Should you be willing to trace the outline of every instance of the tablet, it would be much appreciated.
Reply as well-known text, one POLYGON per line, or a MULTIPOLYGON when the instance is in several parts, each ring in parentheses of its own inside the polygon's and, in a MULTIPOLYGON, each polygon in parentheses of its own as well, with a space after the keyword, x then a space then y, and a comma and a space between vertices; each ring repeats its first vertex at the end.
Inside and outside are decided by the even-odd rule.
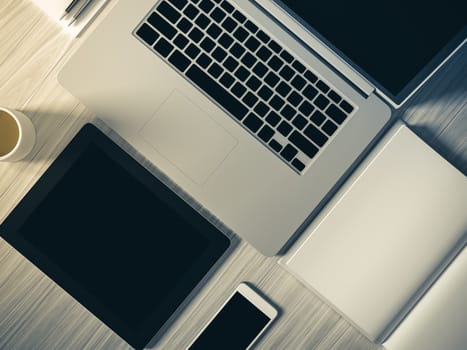
POLYGON ((0 227, 0 233, 3 238, 133 347, 140 350, 150 341, 228 248, 230 240, 184 201, 94 126, 87 123, 14 210, 0 227))

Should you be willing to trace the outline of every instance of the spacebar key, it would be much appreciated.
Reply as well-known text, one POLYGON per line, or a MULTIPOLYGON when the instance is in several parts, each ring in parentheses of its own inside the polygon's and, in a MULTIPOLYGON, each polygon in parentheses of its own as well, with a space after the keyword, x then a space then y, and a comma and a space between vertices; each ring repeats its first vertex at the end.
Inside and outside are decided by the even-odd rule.
POLYGON ((248 111, 246 107, 228 92, 219 84, 195 65, 192 65, 185 73, 189 79, 190 79, 210 96, 218 103, 234 116, 236 119, 241 120, 244 118, 248 111))

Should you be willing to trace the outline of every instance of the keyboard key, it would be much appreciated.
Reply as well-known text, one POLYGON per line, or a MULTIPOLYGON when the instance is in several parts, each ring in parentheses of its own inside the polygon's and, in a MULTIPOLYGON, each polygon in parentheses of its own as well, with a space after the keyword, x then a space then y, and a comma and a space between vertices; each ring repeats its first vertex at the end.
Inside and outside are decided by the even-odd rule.
POLYGON ((330 88, 327 84, 320 80, 320 82, 319 80, 317 84, 316 82, 316 87, 324 93, 327 93, 330 89, 330 88))
POLYGON ((302 102, 303 98, 301 95, 294 91, 293 90, 287 98, 287 101, 292 105, 295 107, 296 107, 302 102))
POLYGON ((307 117, 313 112, 314 108, 308 101, 302 101, 304 102, 300 105, 299 110, 301 113, 307 117))
POLYGON ((244 125, 253 132, 256 133, 264 123, 263 122, 260 118, 257 117, 254 113, 250 113, 247 117, 243 122, 244 125))
POLYGON ((330 102, 328 98, 327 98, 323 95, 320 94, 314 101, 313 103, 314 105, 322 110, 323 110, 327 107, 330 102))
POLYGON ((236 71, 234 75, 241 81, 243 82, 244 81, 248 78, 250 74, 249 71, 244 68, 245 67, 240 66, 236 71))
POLYGON ((305 78, 311 83, 315 83, 317 80, 318 79, 316 75, 310 71, 308 69, 304 74, 305 78))
POLYGON ((254 52, 256 51, 260 44, 260 43, 257 39, 252 36, 245 42, 245 46, 251 51, 254 52))
POLYGON ((292 123, 295 127, 301 130, 302 129, 308 124, 308 122, 303 116, 299 115, 297 115, 294 119, 292 123))
POLYGON ((214 7, 214 3, 212 1, 208 0, 202 0, 200 4, 199 3, 199 8, 201 8, 204 12, 209 13, 212 9, 214 7))
POLYGON ((149 45, 152 46, 159 36, 159 34, 152 29, 148 24, 144 23, 138 30, 135 34, 139 37, 149 45))
POLYGON ((291 106, 287 104, 287 105, 283 106, 285 107, 280 111, 280 113, 285 119, 290 120, 294 117, 296 113, 295 109, 291 107, 291 106))
POLYGON ((183 72, 189 66, 191 62, 189 58, 188 58, 182 53, 178 50, 175 50, 169 58, 169 62, 173 64, 176 68, 183 72))
POLYGON ((247 90, 241 83, 237 82, 236 82, 234 86, 233 86, 231 90, 234 94, 236 96, 240 98, 241 98, 246 91, 247 90))
POLYGON ((301 161, 296 158, 296 159, 293 160, 291 164, 292 164, 292 166, 296 168, 298 171, 302 171, 305 167, 305 166, 301 161))
POLYGON ((239 64, 237 60, 236 60, 231 57, 229 57, 224 61, 223 66, 231 72, 233 72, 239 64))
POLYGON ((241 61, 243 64, 249 68, 251 68, 257 61, 257 60, 253 55, 248 52, 242 57, 241 61))
POLYGON ((258 95, 265 101, 269 100, 269 98, 273 95, 273 91, 269 88, 267 86, 263 85, 258 91, 258 95))
POLYGON ((341 124, 346 118, 346 114, 336 106, 333 104, 331 104, 327 109, 325 112, 330 118, 338 124, 341 124))
POLYGON ((215 59, 219 62, 222 62, 227 55, 227 53, 221 48, 219 47, 215 47, 217 48, 213 51, 212 56, 215 59))
POLYGON ((215 43, 209 37, 205 37, 201 42, 200 45, 205 51, 209 53, 215 47, 215 43))
POLYGON ((270 125, 274 127, 281 121, 281 117, 274 111, 272 111, 267 115, 266 120, 270 125))
POLYGON ((248 33, 244 28, 240 27, 238 27, 233 34, 234 37, 241 42, 242 42, 247 38, 249 34, 248 33))
POLYGON ((325 144, 328 139, 329 138, 318 129, 312 125, 310 124, 304 131, 305 135, 311 139, 314 143, 321 147, 325 144))
POLYGON ((253 34, 255 34, 257 32, 258 28, 254 23, 249 20, 247 20, 244 25, 245 25, 246 28, 253 34))
POLYGON ((331 90, 328 94, 328 97, 333 101, 336 103, 339 103, 341 100, 342 99, 335 91, 331 90))
POLYGON ((170 0, 168 1, 178 9, 181 10, 187 3, 187 1, 185 0, 170 0))
POLYGON ((267 43, 270 39, 270 37, 263 31, 261 30, 260 29, 256 35, 260 41, 264 42, 262 43, 267 43))
POLYGON ((270 102, 269 100, 269 105, 276 110, 280 110, 285 103, 285 101, 278 96, 276 94, 271 100, 270 102))
POLYGON ((162 37, 161 37, 154 47, 154 48, 158 53, 164 57, 167 57, 170 53, 174 47, 166 40, 162 37))
POLYGON ((196 62, 202 67, 205 68, 207 68, 212 61, 212 59, 204 53, 202 53, 198 58, 196 62))
POLYGON ((241 13, 237 10, 235 10, 235 12, 231 15, 240 23, 244 23, 246 19, 246 17, 241 13))
POLYGON ((189 46, 185 49, 185 53, 190 57, 193 59, 200 53, 200 49, 196 46, 193 44, 189 44, 189 46))
POLYGON ((310 158, 313 158, 316 154, 318 152, 318 148, 309 141, 297 131, 293 131, 289 138, 289 141, 310 158))
POLYGON ((197 43, 202 39, 203 35, 203 34, 199 29, 195 28, 193 28, 188 35, 195 43, 197 43))
POLYGON ((296 60, 295 60, 292 65, 299 73, 303 73, 306 69, 304 65, 300 62, 296 60))
POLYGON ((231 32, 237 27, 237 23, 232 19, 229 17, 227 17, 222 24, 222 26, 226 31, 230 33, 231 32))
POLYGON ((322 129, 327 135, 332 136, 337 129, 337 127, 334 123, 329 120, 322 126, 322 129))
POLYGON ((225 72, 222 76, 219 81, 224 87, 228 89, 233 84, 235 80, 232 75, 231 75, 227 72, 225 72))
POLYGON ((271 57, 272 51, 267 48, 268 47, 262 46, 257 52, 256 54, 261 60, 265 62, 271 57))
POLYGON ((214 62, 210 67, 208 70, 209 74, 211 74, 214 78, 218 78, 222 73, 223 71, 222 67, 218 65, 218 64, 214 62))
POLYGON ((169 39, 172 39, 175 35, 177 31, 173 26, 157 13, 153 12, 149 18, 148 17, 148 22, 161 33, 169 39))
POLYGON ((353 110, 354 108, 347 102, 348 101, 342 100, 340 104, 340 107, 345 111, 350 114, 353 110))
POLYGON ((213 23, 208 27, 207 31, 208 35, 210 35, 213 39, 217 39, 217 37, 221 34, 222 30, 219 26, 214 23, 213 23))
POLYGON ((253 69, 253 72, 260 78, 264 76, 268 70, 268 69, 263 63, 259 62, 258 62, 253 69))
POLYGON ((240 58, 243 54, 245 52, 245 48, 239 44, 237 43, 235 43, 229 50, 232 55, 237 58, 240 58))
POLYGON ((314 86, 308 85, 307 86, 303 91, 303 93, 309 100, 313 100, 316 95, 318 94, 318 90, 313 87, 314 86))
POLYGON ((215 21, 219 23, 225 18, 226 14, 224 11, 219 8, 217 8, 213 11, 211 12, 210 17, 215 21))
POLYGON ((272 128, 267 125, 264 125, 258 134, 258 137, 265 142, 268 142, 272 137, 275 133, 275 132, 272 128))
POLYGON ((310 120, 318 126, 320 126, 326 118, 324 114, 317 110, 311 115, 310 120))
POLYGON ((164 1, 160 3, 160 4, 157 8, 158 11, 166 18, 172 23, 175 24, 181 16, 178 11, 177 11, 170 5, 166 2, 164 1))
POLYGON ((306 82, 301 76, 297 75, 292 79, 291 83, 293 87, 299 91, 305 86, 306 82))
POLYGON ((228 92, 220 85, 199 68, 193 64, 186 72, 187 77, 190 79, 203 90, 237 119, 242 120, 249 110, 240 102, 228 92))
POLYGON ((256 91, 261 85, 261 81, 254 76, 250 76, 250 77, 246 83, 246 84, 252 91, 256 91))
POLYGON ((282 145, 278 142, 276 140, 272 139, 269 143, 270 147, 275 151, 279 153, 282 148, 282 145))
POLYGON ((275 71, 277 71, 281 68, 284 63, 279 57, 275 56, 274 56, 269 60, 268 65, 270 67, 275 71))
POLYGON ((202 13, 196 18, 195 22, 200 28, 205 29, 211 22, 211 20, 203 14, 202 13))
POLYGON ((287 144, 284 148, 281 153, 280 153, 282 157, 288 161, 292 160, 298 152, 298 151, 296 148, 289 144, 287 144))
POLYGON ((188 40, 183 34, 178 34, 176 38, 175 36, 174 43, 178 48, 183 50, 185 48, 189 41, 188 40))
POLYGON ((185 8, 185 9, 183 13, 190 19, 193 20, 199 13, 200 12, 194 5, 190 4, 185 8))
POLYGON ((226 12, 231 13, 233 10, 234 12, 234 7, 227 1, 223 1, 221 4, 221 6, 226 12))
POLYGON ((273 40, 271 40, 268 44, 268 45, 275 53, 279 53, 282 49, 282 48, 278 43, 273 40))
POLYGON ((219 37, 218 42, 218 43, 226 49, 228 49, 231 45, 233 42, 233 38, 229 35, 226 33, 224 33, 219 37))
POLYGON ((286 80, 289 81, 295 74, 294 70, 293 70, 288 66, 284 66, 279 73, 280 76, 286 80))
POLYGON ((271 72, 269 72, 264 79, 265 82, 271 87, 275 87, 280 80, 280 79, 275 73, 271 72))
POLYGON ((287 63, 291 63, 293 61, 293 57, 290 53, 285 50, 284 50, 280 53, 280 57, 284 59, 287 63))
POLYGON ((286 83, 282 81, 277 85, 276 89, 275 89, 277 93, 283 97, 287 96, 290 91, 291 91, 291 87, 286 83))
POLYGON ((243 97, 242 101, 249 107, 253 107, 256 103, 258 100, 258 99, 253 93, 249 92, 248 91, 244 97, 243 97))
POLYGON ((183 18, 178 22, 177 27, 178 28, 184 33, 186 33, 191 29, 193 25, 189 21, 184 18, 183 18))
POLYGON ((254 110, 256 114, 257 113, 260 117, 264 117, 268 113, 270 109, 266 104, 261 101, 255 106, 254 110))
POLYGON ((290 124, 285 121, 282 121, 278 127, 277 126, 277 131, 284 136, 286 136, 291 132, 293 128, 290 124))

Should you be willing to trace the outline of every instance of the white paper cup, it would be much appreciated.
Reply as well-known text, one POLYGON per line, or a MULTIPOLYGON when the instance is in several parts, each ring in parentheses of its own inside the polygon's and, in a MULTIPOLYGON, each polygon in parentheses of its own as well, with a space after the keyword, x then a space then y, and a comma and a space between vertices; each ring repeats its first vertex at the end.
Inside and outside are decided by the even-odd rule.
MULTIPOLYGON (((15 123, 17 128, 16 131, 18 136, 14 144, 9 143, 11 147, 2 147, 3 150, 0 154, 0 161, 12 162, 24 159, 31 151, 35 144, 36 136, 34 125, 28 117, 19 111, 11 110, 0 106, 0 118, 6 118, 10 117, 15 123)), ((9 128, 6 127, 6 124, 3 124, 3 131, 0 130, 0 138, 3 133, 8 132, 9 128)), ((2 122, 0 119, 0 128, 2 128, 2 122)), ((6 139, 5 134, 3 134, 4 141, 6 139)), ((9 126, 12 126, 10 122, 9 126)), ((2 141, 0 140, 0 146, 2 141)))

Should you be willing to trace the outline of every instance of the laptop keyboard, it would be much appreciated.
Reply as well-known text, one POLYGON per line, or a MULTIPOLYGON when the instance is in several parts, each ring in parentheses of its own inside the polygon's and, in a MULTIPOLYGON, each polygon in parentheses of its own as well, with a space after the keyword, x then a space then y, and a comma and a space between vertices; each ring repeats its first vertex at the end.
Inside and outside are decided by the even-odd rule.
POLYGON ((302 173, 355 109, 343 96, 303 63, 298 60, 231 3, 224 0, 161 0, 135 30, 135 35, 153 51, 217 103, 235 120, 298 173, 302 173))

